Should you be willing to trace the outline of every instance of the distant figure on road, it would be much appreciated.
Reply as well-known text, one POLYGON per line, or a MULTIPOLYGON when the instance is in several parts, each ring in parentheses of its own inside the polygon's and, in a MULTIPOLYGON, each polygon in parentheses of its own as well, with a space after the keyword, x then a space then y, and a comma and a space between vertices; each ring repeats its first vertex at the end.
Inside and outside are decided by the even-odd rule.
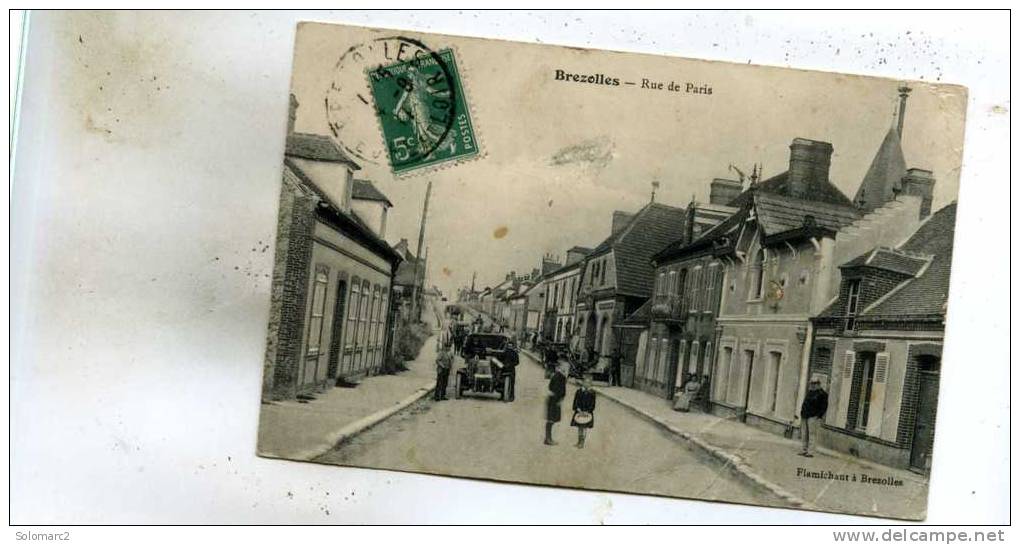
POLYGON ((596 394, 592 387, 592 379, 590 374, 586 374, 583 379, 582 386, 576 390, 572 405, 574 413, 571 422, 571 426, 578 428, 578 440, 575 446, 578 448, 583 448, 585 443, 586 430, 594 427, 594 411, 596 403, 596 394))
POLYGON ((614 349, 610 357, 610 379, 609 381, 611 386, 621 386, 621 367, 622 361, 621 355, 618 349, 614 349))
POLYGON ((465 335, 458 330, 454 332, 453 341, 455 353, 460 353, 463 345, 465 335))
POLYGON ((449 376, 453 361, 453 354, 451 353, 449 343, 442 343, 436 359, 436 386, 434 392, 434 401, 447 400, 447 392, 449 376))
POLYGON ((544 444, 552 446, 557 444, 553 439, 552 431, 554 424, 561 420, 561 403, 566 394, 567 373, 569 372, 565 365, 558 365, 548 385, 549 395, 546 402, 546 416, 545 437, 544 444))
POLYGON ((559 354, 555 347, 550 344, 546 346, 544 357, 544 365, 546 373, 545 374, 546 378, 550 378, 555 371, 555 369, 558 363, 559 354))
POLYGON ((803 448, 799 455, 807 457, 813 457, 811 450, 810 435, 817 434, 817 428, 819 420, 825 415, 828 405, 828 394, 821 386, 821 381, 817 378, 812 378, 809 384, 807 392, 801 408, 801 434, 803 448), (814 427, 814 432, 810 429, 814 427))

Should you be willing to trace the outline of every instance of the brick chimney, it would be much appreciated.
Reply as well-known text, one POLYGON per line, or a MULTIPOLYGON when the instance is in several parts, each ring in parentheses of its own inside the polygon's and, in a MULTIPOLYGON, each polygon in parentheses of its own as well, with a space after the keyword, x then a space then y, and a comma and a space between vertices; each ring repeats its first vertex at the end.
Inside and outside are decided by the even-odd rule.
POLYGON ((299 103, 292 92, 289 99, 289 110, 288 127, 287 134, 289 135, 294 133, 295 124, 296 120, 296 111, 299 106, 299 103))
POLYGON ((565 265, 571 265, 580 261, 589 253, 583 249, 575 247, 568 250, 566 254, 566 261, 565 265))
POLYGON ((828 182, 831 157, 834 149, 830 143, 800 138, 795 138, 790 146, 790 156, 787 186, 788 195, 797 198, 810 198, 813 188, 828 182))
POLYGON ((742 183, 739 181, 720 178, 714 178, 710 185, 710 194, 709 203, 715 205, 727 205, 735 199, 742 191, 742 183))
POLYGON ((918 196, 922 199, 919 216, 919 219, 923 219, 929 215, 931 211, 933 191, 936 179, 933 176, 931 171, 917 168, 912 168, 907 170, 907 174, 902 178, 900 193, 904 195, 918 196))
POLYGON ((625 227, 633 216, 633 214, 618 210, 613 212, 612 219, 612 229, 611 234, 616 234, 625 227))
POLYGON ((561 267, 561 263, 552 254, 548 253, 543 256, 541 270, 541 274, 547 274, 561 267))

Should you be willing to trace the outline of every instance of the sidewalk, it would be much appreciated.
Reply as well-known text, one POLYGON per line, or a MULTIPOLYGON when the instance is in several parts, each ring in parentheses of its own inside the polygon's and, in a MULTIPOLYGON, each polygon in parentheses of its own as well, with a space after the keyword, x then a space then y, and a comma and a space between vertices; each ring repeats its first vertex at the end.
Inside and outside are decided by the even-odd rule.
POLYGON ((331 388, 315 395, 316 399, 306 403, 290 400, 261 405, 258 438, 258 454, 262 456, 301 460, 311 460, 326 453, 340 443, 376 424, 431 393, 434 387, 436 342, 435 325, 433 321, 433 335, 427 339, 417 359, 407 362, 408 370, 394 375, 378 375, 365 378, 356 388, 331 388))
POLYGON ((825 449, 819 449, 813 458, 799 457, 800 441, 787 439, 735 421, 697 412, 683 413, 672 410, 670 402, 635 389, 618 387, 595 387, 599 394, 629 408, 644 417, 691 442, 718 458, 732 464, 734 469, 759 485, 782 497, 793 507, 909 519, 923 518, 927 499, 927 482, 923 477, 907 471, 891 468, 825 449), (859 478, 863 474, 876 478, 890 478, 903 484, 897 485, 867 483, 798 476, 798 469, 814 472, 827 472, 859 478))

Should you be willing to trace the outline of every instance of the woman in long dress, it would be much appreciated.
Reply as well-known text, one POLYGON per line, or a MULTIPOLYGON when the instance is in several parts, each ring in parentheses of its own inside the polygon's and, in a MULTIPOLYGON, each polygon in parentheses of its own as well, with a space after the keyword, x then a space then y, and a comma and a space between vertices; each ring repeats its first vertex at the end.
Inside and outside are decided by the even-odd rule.
POLYGON ((699 392, 701 385, 700 381, 696 375, 692 373, 687 375, 687 378, 680 391, 673 409, 683 412, 689 412, 691 404, 699 392))

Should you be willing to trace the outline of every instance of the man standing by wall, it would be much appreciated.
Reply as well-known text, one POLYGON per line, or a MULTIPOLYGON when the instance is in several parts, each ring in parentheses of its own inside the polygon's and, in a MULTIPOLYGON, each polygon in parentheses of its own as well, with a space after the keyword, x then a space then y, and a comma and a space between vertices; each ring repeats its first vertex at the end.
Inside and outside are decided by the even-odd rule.
POLYGON ((815 376, 810 382, 801 409, 801 435, 803 448, 799 455, 812 458, 810 438, 812 434, 817 435, 818 423, 824 416, 827 410, 828 402, 828 394, 822 387, 819 379, 815 376))

